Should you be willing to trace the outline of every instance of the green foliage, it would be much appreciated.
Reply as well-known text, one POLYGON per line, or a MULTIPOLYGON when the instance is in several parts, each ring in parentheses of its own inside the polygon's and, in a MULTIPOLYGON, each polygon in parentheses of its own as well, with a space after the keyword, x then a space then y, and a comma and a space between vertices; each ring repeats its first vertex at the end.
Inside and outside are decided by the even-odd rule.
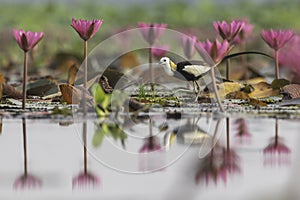
POLYGON ((108 137, 112 137, 113 139, 117 141, 118 139, 123 140, 125 140, 127 137, 126 133, 117 125, 119 124, 111 123, 101 123, 100 125, 96 125, 96 129, 92 140, 92 144, 95 148, 99 147, 102 143, 104 136, 108 137))
POLYGON ((55 115, 63 115, 65 116, 72 115, 72 111, 71 109, 66 107, 60 108, 57 106, 56 105, 53 109, 52 114, 55 115))
POLYGON ((97 115, 103 117, 103 116, 107 116, 109 113, 109 108, 111 101, 111 96, 110 94, 106 94, 102 88, 98 83, 97 83, 92 86, 92 92, 94 99, 94 104, 97 115))
POLYGON ((139 100, 147 98, 146 97, 146 95, 145 86, 146 85, 142 84, 139 89, 138 96, 139 100))

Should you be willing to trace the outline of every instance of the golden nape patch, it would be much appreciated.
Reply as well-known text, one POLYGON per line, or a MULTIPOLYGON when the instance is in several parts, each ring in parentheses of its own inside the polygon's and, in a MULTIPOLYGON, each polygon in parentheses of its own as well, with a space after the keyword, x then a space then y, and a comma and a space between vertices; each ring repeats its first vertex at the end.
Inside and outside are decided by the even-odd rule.
POLYGON ((177 69, 177 65, 173 62, 170 60, 170 66, 172 71, 176 71, 177 69))

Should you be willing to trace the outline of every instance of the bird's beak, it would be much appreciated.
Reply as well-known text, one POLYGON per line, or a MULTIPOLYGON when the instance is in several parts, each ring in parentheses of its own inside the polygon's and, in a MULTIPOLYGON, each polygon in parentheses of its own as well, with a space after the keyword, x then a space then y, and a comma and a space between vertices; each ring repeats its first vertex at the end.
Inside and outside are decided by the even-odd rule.
POLYGON ((161 61, 157 64, 162 65, 163 62, 161 61))

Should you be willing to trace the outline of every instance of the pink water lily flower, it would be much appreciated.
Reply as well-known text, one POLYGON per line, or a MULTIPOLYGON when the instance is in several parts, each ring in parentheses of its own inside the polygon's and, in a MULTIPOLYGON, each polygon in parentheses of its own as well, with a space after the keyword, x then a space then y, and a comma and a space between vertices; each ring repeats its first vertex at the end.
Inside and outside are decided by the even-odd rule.
MULTIPOLYGON (((202 54, 203 48, 213 60, 216 63, 220 62, 228 53, 230 50, 229 46, 229 42, 225 40, 222 43, 217 39, 213 42, 207 39, 205 42, 198 41, 195 45, 196 49, 199 53, 201 56, 203 53, 202 54)), ((204 56, 203 55, 203 59, 207 62, 209 63, 209 61, 206 61, 204 56)))
POLYGON ((275 31, 272 29, 270 30, 262 30, 262 31, 261 35, 263 39, 271 48, 275 50, 279 50, 281 48, 292 38, 293 34, 294 33, 290 30, 281 30, 275 31))
POLYGON ((152 24, 153 23, 147 23, 139 22, 138 25, 144 38, 149 44, 151 47, 154 44, 155 40, 159 38, 163 33, 165 29, 167 26, 167 24, 160 24, 156 23, 152 24))
POLYGON ((229 23, 228 23, 225 21, 219 22, 221 21, 213 22, 213 25, 215 29, 220 35, 224 40, 228 40, 231 43, 240 32, 243 28, 244 26, 244 22, 239 20, 234 20, 229 23))
POLYGON ((93 37, 99 29, 101 26, 103 22, 103 20, 96 20, 98 19, 90 20, 83 20, 81 19, 77 20, 73 18, 72 17, 72 22, 71 26, 75 29, 81 38, 86 41, 93 37))
POLYGON ((164 56, 165 56, 165 55, 168 51, 169 50, 169 46, 165 45, 163 46, 156 46, 151 48, 152 54, 155 58, 159 59, 164 56))
POLYGON ((183 35, 181 39, 182 41, 183 50, 184 54, 189 60, 192 59, 192 58, 195 53, 195 46, 197 39, 197 37, 192 35, 183 35))
POLYGON ((279 58, 279 64, 283 67, 287 68, 290 72, 292 76, 292 83, 300 83, 300 36, 298 35, 294 35, 284 47, 280 50, 278 60, 279 58))
POLYGON ((261 35, 264 41, 273 49, 274 49, 275 69, 276 79, 279 79, 279 63, 278 59, 279 54, 278 53, 279 49, 283 47, 293 36, 294 35, 292 31, 290 30, 281 30, 275 31, 271 29, 270 31, 264 30, 263 29, 261 35))
POLYGON ((25 32, 25 31, 21 29, 21 30, 14 29, 13 31, 14 37, 18 44, 20 48, 26 52, 30 50, 42 39, 44 35, 43 32, 33 32, 29 31, 25 32))
POLYGON ((254 24, 250 24, 247 20, 241 20, 239 21, 244 22, 244 25, 240 32, 235 38, 233 41, 234 44, 241 44, 245 43, 245 42, 251 35, 253 31, 254 26, 252 25, 254 24))

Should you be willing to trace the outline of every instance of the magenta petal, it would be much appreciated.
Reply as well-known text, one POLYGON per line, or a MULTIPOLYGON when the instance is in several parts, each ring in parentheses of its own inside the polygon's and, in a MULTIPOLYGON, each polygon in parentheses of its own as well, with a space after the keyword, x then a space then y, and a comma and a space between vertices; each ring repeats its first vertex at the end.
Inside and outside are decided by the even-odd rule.
POLYGON ((32 49, 43 37, 43 33, 41 32, 33 32, 29 31, 25 32, 24 30, 18 30, 14 29, 13 31, 14 37, 18 44, 20 48, 24 50, 24 51, 28 51, 32 49))
POLYGON ((266 31, 268 30, 262 30, 261 34, 262 38, 272 49, 277 50, 278 50, 284 46, 293 36, 293 32, 290 30, 281 30, 275 31, 271 29, 272 30, 266 31))
POLYGON ((138 22, 138 26, 141 32, 144 39, 148 42, 151 47, 157 39, 162 35, 167 26, 167 24, 160 24, 156 23, 152 24, 150 23, 138 22))
POLYGON ((72 23, 71 25, 74 29, 79 35, 82 39, 86 41, 94 36, 97 32, 101 26, 103 22, 103 20, 80 20, 82 19, 77 20, 73 18, 72 19, 72 23))

